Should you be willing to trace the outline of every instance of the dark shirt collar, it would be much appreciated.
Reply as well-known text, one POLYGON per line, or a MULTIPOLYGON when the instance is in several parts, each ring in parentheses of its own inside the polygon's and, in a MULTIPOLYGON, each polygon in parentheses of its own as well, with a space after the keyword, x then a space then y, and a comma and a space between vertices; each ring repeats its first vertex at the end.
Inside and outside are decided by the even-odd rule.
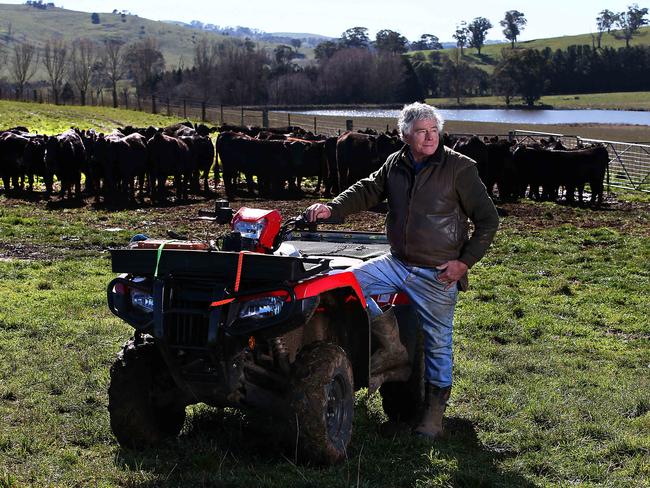
POLYGON ((404 160, 409 162, 412 167, 420 169, 430 163, 434 163, 435 164, 441 162, 443 157, 444 149, 442 141, 441 140, 434 154, 420 163, 416 163, 410 150, 410 146, 406 145, 404 147, 402 155, 404 160))

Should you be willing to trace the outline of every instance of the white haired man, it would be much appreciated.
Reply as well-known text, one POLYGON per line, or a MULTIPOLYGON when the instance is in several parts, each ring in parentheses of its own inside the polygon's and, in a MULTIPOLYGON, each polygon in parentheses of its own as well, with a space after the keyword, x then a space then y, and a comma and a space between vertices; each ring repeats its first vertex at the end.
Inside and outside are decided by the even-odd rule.
POLYGON ((403 366, 409 361, 406 348, 401 344, 395 314, 389 309, 384 313, 369 296, 399 292, 406 293, 416 310, 424 333, 425 365, 425 406, 422 417, 414 428, 414 433, 434 439, 442 433, 442 420, 452 386, 452 337, 454 313, 458 290, 466 290, 468 283, 467 271, 485 254, 497 231, 498 217, 496 209, 479 177, 475 162, 439 143, 444 120, 433 106, 421 103, 414 103, 403 107, 398 120, 398 129, 405 146, 399 151, 390 155, 380 169, 349 187, 328 204, 314 204, 306 210, 307 220, 314 221, 331 217, 341 221, 350 214, 370 208, 387 199, 386 230, 391 252, 364 263, 353 270, 367 299, 373 335, 381 346, 371 357, 371 376, 403 366), (475 227, 469 237, 469 220, 475 227))

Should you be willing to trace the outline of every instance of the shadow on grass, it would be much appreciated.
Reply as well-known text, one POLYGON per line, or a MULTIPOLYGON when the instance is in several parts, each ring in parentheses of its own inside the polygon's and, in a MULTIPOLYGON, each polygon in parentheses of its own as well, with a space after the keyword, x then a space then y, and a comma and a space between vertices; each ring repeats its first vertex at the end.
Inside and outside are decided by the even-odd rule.
POLYGON ((317 467, 297 465, 287 441, 283 439, 284 423, 265 415, 228 409, 224 410, 199 407, 190 417, 181 436, 158 448, 145 451, 120 450, 115 462, 122 466, 129 481, 124 485, 144 488, 167 486, 192 486, 345 487, 353 486, 378 487, 446 485, 471 487, 496 486, 529 487, 535 486, 520 475, 503 471, 498 463, 507 458, 510 453, 491 451, 482 446, 471 423, 463 419, 452 418, 447 421, 444 438, 435 443, 413 436, 407 432, 386 439, 378 434, 378 423, 369 419, 362 408, 357 408, 355 415, 355 432, 351 443, 348 461, 333 467, 317 467))

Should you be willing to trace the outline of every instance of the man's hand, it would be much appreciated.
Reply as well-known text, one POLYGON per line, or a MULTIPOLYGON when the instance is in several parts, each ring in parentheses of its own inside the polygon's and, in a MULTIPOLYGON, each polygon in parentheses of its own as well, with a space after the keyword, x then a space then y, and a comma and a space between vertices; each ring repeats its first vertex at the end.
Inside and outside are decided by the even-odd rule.
POLYGON ((324 204, 318 203, 307 208, 304 214, 308 222, 314 222, 319 219, 328 219, 331 215, 331 208, 324 204))
POLYGON ((452 287, 468 270, 468 266, 464 262, 457 260, 451 260, 436 267, 437 269, 442 270, 437 279, 441 282, 446 284, 445 289, 446 290, 452 287))

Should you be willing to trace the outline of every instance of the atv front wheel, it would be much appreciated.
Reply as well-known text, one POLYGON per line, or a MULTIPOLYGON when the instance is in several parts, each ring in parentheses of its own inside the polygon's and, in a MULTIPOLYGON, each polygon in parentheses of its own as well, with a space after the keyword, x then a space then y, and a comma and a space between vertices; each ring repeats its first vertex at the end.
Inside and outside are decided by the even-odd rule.
POLYGON ((416 338, 411 362, 412 370, 411 375, 407 381, 403 382, 387 382, 382 385, 379 390, 382 400, 382 406, 385 413, 391 422, 396 422, 411 423, 415 421, 422 408, 424 397, 424 362, 423 339, 421 331, 418 330, 416 338))
POLYGON ((108 393, 111 428, 121 446, 139 449, 157 444, 167 438, 178 435, 183 426, 185 418, 185 404, 178 401, 182 396, 180 391, 176 386, 154 343, 145 341, 140 343, 130 340, 125 345, 110 370, 111 380, 108 393))
POLYGON ((295 373, 292 378, 291 403, 293 416, 290 420, 301 459, 318 464, 334 464, 346 458, 346 450, 351 437, 354 410, 353 397, 354 393, 352 368, 344 350, 333 344, 318 342, 307 346, 300 352, 295 364, 295 373))

